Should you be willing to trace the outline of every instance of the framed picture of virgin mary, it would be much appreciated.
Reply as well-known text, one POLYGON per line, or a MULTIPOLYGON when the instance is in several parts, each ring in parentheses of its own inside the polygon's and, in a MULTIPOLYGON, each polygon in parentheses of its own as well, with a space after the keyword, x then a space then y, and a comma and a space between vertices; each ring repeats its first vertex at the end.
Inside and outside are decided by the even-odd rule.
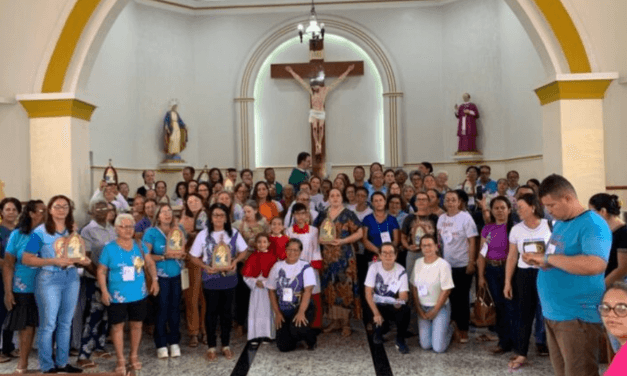
POLYGON ((329 242, 336 239, 336 230, 335 226, 333 222, 330 218, 326 218, 322 223, 320 226, 320 230, 319 239, 320 242, 329 242))
POLYGON ((168 235, 166 247, 166 251, 181 252, 184 250, 185 244, 185 238, 183 233, 181 229, 177 227, 172 229, 168 235))
POLYGON ((111 164, 111 159, 109 160, 109 164, 105 169, 103 175, 103 179, 107 185, 109 184, 113 184, 117 185, 118 183, 118 177, 117 172, 113 166, 111 164))
POLYGON ((73 232, 67 239, 65 243, 65 249, 64 253, 67 258, 84 260, 86 257, 86 248, 84 239, 76 232, 73 232))
POLYGON ((214 247, 213 251, 211 263, 211 267, 219 271, 224 275, 235 273, 235 271, 232 272, 228 270, 231 266, 231 247, 223 241, 221 241, 214 247))
POLYGON ((210 180, 210 176, 208 171, 208 167, 206 164, 205 166, 201 172, 199 174, 197 178, 197 180, 199 183, 204 182, 209 182, 210 180))

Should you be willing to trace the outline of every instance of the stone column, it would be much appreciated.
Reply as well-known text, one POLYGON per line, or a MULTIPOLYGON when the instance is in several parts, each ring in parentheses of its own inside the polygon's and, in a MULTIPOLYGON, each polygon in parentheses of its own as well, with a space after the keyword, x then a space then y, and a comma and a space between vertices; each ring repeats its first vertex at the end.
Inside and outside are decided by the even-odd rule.
POLYGON ((236 155, 236 159, 239 169, 251 168, 250 163, 250 143, 255 141, 251 141, 249 136, 255 132, 251 129, 251 124, 254 124, 254 98, 242 97, 238 97, 234 98, 236 113, 236 128, 235 132, 236 136, 236 149, 238 152, 236 155))
MULTIPOLYGON (((90 164, 89 154, 90 150, 89 123, 96 106, 78 98, 72 93, 53 93, 51 94, 34 94, 16 96, 30 117, 30 150, 31 166, 30 189, 31 198, 41 199, 45 202, 55 195, 62 194, 67 196, 75 202, 75 217, 78 223, 87 219, 88 204, 91 197, 90 164)), ((115 144, 110 146, 115 149, 115 144)))
POLYGON ((611 83, 619 75, 611 73, 596 73, 592 74, 579 74, 561 75, 554 81, 535 90, 543 107, 543 154, 544 176, 555 173, 565 176, 574 185, 581 203, 585 206, 592 195, 606 190, 603 108, 603 100, 605 92, 611 83))

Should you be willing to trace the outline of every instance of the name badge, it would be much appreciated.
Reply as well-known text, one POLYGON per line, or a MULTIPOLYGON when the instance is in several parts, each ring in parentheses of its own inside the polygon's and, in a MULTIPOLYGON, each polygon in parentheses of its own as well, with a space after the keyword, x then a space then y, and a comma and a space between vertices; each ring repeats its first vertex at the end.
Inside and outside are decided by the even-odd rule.
POLYGON ((293 290, 290 288, 284 288, 283 291, 283 295, 282 300, 285 302, 290 302, 290 304, 293 300, 293 290))
POLYGON ((427 285, 419 285, 418 288, 419 296, 422 297, 427 296, 428 294, 428 290, 427 285))
POLYGON ((392 242, 391 238, 390 233, 386 231, 381 233, 381 237, 382 243, 385 243, 392 242))
POLYGON ((135 279, 135 268, 132 266, 124 266, 123 269, 123 273, 122 275, 123 281, 127 282, 128 281, 134 281, 135 279))
POLYGON ((389 291, 396 294, 399 291, 400 287, 400 281, 398 280, 394 280, 396 281, 391 282, 388 287, 388 291, 389 291))
POLYGON ((488 244, 486 243, 484 243, 482 249, 481 247, 480 254, 484 257, 486 257, 488 252, 488 244))

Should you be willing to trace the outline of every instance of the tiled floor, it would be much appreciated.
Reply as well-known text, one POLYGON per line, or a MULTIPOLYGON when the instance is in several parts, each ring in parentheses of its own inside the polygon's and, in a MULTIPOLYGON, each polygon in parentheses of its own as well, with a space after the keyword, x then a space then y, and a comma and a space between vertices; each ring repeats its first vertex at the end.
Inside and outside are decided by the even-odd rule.
MULTIPOLYGON (((248 371, 248 375, 257 376, 274 375, 281 376, 334 375, 357 376, 375 376, 376 372, 366 334, 362 323, 353 321, 354 333, 348 339, 341 338, 338 333, 320 335, 317 348, 311 352, 302 348, 290 353, 280 353, 274 344, 262 345, 256 352, 248 371)), ((418 337, 412 337, 407 340, 411 353, 402 356, 394 347, 393 333, 386 336, 384 347, 393 375, 397 376, 410 375, 452 375, 456 376, 477 375, 483 376, 512 374, 507 368, 508 359, 511 354, 496 356, 489 355, 485 349, 494 343, 481 344, 474 340, 478 333, 471 333, 471 342, 465 345, 453 344, 445 354, 438 354, 420 349, 418 343, 418 337)), ((157 360, 152 337, 144 336, 141 346, 140 355, 144 365, 140 375, 160 376, 187 375, 231 375, 244 348, 245 342, 243 337, 233 338, 231 346, 235 354, 234 359, 228 361, 219 355, 217 362, 208 364, 203 357, 206 350, 205 344, 193 349, 186 346, 187 338, 183 339, 182 348, 183 356, 177 359, 157 360)), ((532 344, 530 351, 530 365, 513 373, 520 375, 549 375, 553 374, 548 357, 538 357, 532 344)), ((106 360, 96 359, 99 366, 85 372, 111 372, 115 367, 115 359, 106 360)), ((14 361, 0 365, 0 374, 12 373, 17 362, 14 361)), ((36 351, 31 354, 31 368, 35 368, 37 364, 36 351)))

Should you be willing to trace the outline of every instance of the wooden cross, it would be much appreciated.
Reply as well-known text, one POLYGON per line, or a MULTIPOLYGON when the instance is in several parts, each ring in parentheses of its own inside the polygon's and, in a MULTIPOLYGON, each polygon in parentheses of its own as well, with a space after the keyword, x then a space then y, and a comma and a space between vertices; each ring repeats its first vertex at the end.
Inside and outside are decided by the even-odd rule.
MULTIPOLYGON (((286 78, 293 79, 292 74, 286 70, 286 67, 291 67, 292 71, 304 80, 310 79, 314 79, 321 76, 325 77, 338 77, 347 71, 350 66, 354 64, 354 69, 347 74, 347 76, 360 76, 364 75, 364 68, 363 61, 325 62, 324 57, 323 39, 310 39, 309 45, 310 53, 310 63, 274 64, 271 65, 271 78, 281 79, 286 78)), ((316 138, 312 124, 310 122, 310 127, 313 169, 313 174, 322 178, 326 178, 326 128, 328 123, 325 118, 321 144, 321 153, 316 153, 316 138)))

